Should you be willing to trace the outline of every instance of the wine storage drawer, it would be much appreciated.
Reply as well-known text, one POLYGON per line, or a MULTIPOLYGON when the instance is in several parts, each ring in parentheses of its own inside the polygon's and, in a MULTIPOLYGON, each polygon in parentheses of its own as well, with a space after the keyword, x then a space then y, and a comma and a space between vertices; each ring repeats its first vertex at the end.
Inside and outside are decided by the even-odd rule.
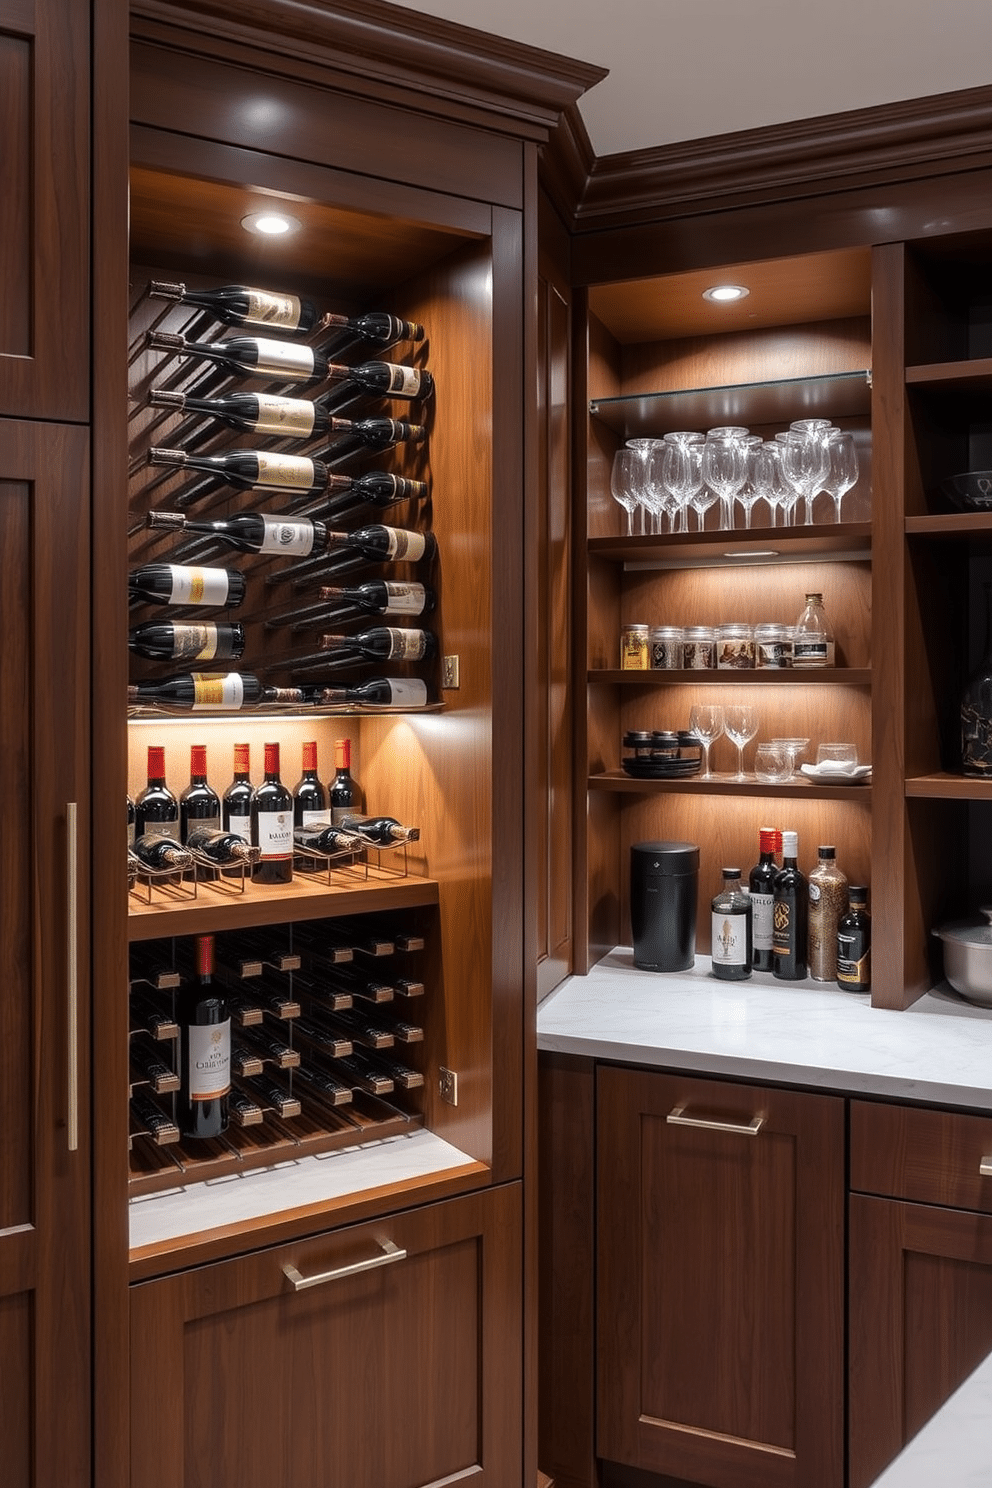
POLYGON ((851 1186, 853 1190, 928 1204, 992 1212, 992 1119, 932 1110, 854 1102, 851 1107, 851 1186))

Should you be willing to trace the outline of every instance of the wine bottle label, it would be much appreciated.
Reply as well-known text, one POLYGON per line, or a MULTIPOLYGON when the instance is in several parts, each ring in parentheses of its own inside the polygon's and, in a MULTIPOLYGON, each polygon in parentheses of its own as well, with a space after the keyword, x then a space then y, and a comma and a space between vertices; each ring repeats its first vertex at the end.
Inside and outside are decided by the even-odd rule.
POLYGON ((292 330, 297 328, 300 320, 301 306, 300 300, 296 295, 277 294, 255 290, 250 290, 248 294, 248 309, 244 318, 246 323, 276 326, 292 330))
POLYGON ((414 661, 423 659, 427 648, 427 633, 419 630, 407 630, 395 628, 386 628, 389 639, 388 658, 414 661))
POLYGON ((306 810, 302 811, 302 819, 301 826, 306 827, 321 827, 330 825, 332 821, 331 811, 326 808, 321 810, 306 810))
POLYGON ((773 895, 751 891, 750 896, 752 907, 752 942, 754 951, 771 951, 773 943, 773 895))
POLYGON ((313 348, 293 343, 284 343, 264 338, 257 338, 258 359, 254 370, 262 374, 271 373, 276 376, 298 374, 308 377, 313 375, 315 363, 313 348))
POLYGON ((258 552, 275 554, 308 556, 313 549, 314 539, 314 525, 309 519, 291 521, 276 517, 262 516, 264 531, 258 552))
POLYGON ((425 602, 425 587, 419 583, 402 583, 388 581, 386 585, 387 602, 385 613, 404 614, 420 614, 425 602))
POLYGON ((421 388, 422 376, 420 370, 412 367, 395 364, 390 364, 390 377, 386 395, 393 394, 409 397, 416 397, 421 388))
POLYGON ((291 810, 282 812, 259 812, 257 816, 257 843, 262 861, 268 861, 291 858, 293 846, 293 814, 291 810))
POLYGON ((188 822, 188 831, 190 832, 194 830, 215 831, 221 830, 221 822, 219 814, 215 814, 208 817, 197 818, 188 822))
POLYGON ((228 599, 229 583, 227 571, 223 569, 173 565, 167 565, 171 580, 169 603, 176 605, 190 605, 223 606, 228 599))
POLYGON ((390 560, 401 560, 416 562, 423 558, 426 548, 426 537, 423 533, 389 527, 384 527, 388 541, 387 551, 384 556, 390 560))
POLYGON ((223 709, 240 708, 244 700, 244 692, 243 679, 239 673, 231 673, 219 675, 193 673, 194 693, 193 710, 204 711, 223 709))
POLYGON ((314 404, 306 400, 259 394, 258 399, 258 416, 254 425, 255 431, 264 434, 308 437, 313 431, 315 419, 314 404))
POLYGON ((711 956, 714 964, 741 966, 748 966, 747 939, 747 917, 745 913, 735 914, 715 910, 712 914, 712 933, 711 956))
POLYGON ((227 656, 231 654, 232 646, 231 638, 219 643, 217 624, 189 625, 176 624, 173 629, 173 639, 172 658, 179 660, 211 660, 220 655, 227 656))
POLYGON ((793 643, 793 665, 807 665, 811 664, 828 665, 828 643, 824 637, 817 637, 803 638, 796 636, 793 643))
POLYGON ((870 984, 870 951, 866 950, 859 956, 845 955, 840 953, 841 946, 839 941, 836 974, 836 979, 839 984, 853 987, 859 990, 866 990, 870 984))
POLYGON ((274 453, 257 452, 258 472, 255 484, 259 486, 269 486, 290 489, 310 490, 314 483, 314 463, 310 458, 274 453))
POLYGON ((169 838, 179 844, 180 840, 180 824, 178 818, 170 821, 150 821, 146 823, 147 835, 151 835, 169 838))
POLYGON ((230 1037, 230 1019, 223 1022, 203 1025, 191 1024, 188 1028, 189 1071, 188 1082, 189 1099, 193 1101, 208 1101, 226 1094, 230 1088, 231 1042, 230 1037))
POLYGON ((426 685, 419 677, 409 679, 389 679, 390 696, 387 705, 397 707, 417 707, 425 705, 427 700, 427 692, 426 685))
POLYGON ((248 844, 251 844, 251 820, 250 815, 237 815, 231 814, 228 818, 226 830, 248 844))

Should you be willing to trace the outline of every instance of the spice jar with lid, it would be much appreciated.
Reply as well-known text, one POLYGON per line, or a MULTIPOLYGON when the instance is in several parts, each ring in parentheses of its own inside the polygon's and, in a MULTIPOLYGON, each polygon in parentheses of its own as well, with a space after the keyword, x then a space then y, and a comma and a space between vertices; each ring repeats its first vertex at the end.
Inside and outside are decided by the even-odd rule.
POLYGON ((649 634, 649 652, 651 669, 661 669, 665 670, 680 669, 683 664, 682 654, 683 632, 681 627, 667 626, 651 627, 649 634))
POLYGON ((620 669, 646 670, 649 666, 649 627, 645 624, 634 623, 622 626, 620 645, 620 669))
POLYGON ((792 656, 791 627, 779 622, 758 624, 754 629, 755 665, 759 668, 783 668, 791 665, 792 656))
POLYGON ((691 670, 715 669, 716 664, 716 635, 713 627, 701 626, 684 627, 682 652, 683 658, 683 668, 691 670))
POLYGON ((717 669, 752 669, 755 664, 754 636, 751 626, 742 622, 728 622, 718 626, 717 641, 717 669))

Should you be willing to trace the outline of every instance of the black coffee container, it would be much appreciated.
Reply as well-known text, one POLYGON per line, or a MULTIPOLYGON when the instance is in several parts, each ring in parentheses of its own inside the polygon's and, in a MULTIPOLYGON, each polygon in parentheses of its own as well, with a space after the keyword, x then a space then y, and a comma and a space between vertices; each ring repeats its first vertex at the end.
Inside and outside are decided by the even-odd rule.
POLYGON ((694 965, 699 859, 699 846, 683 842, 645 842, 631 845, 630 908, 634 964, 641 969, 660 972, 676 972, 690 969, 694 965))

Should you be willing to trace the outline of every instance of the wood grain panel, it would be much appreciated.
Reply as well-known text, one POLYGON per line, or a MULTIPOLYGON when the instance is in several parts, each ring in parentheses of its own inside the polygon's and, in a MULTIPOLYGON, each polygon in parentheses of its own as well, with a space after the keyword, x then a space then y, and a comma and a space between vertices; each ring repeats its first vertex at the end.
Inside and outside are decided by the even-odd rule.
POLYGON ((620 1069, 600 1069, 597 1079, 597 1182, 598 1454, 634 1467, 688 1477, 721 1488, 840 1485, 843 1480, 842 1290, 843 1286, 843 1106, 835 1099, 620 1069), (678 1107, 697 1120, 745 1125, 760 1117, 758 1135, 670 1125, 665 1118, 678 1107))
POLYGON ((992 1179, 979 1172, 981 1162, 992 1160, 992 1119, 917 1108, 852 1102, 850 1115, 851 1157, 850 1187, 869 1193, 923 1203, 992 1212, 992 1179))
POLYGON ((32 1356, 32 1327, 31 1302, 28 1293, 0 1298, 0 1358, 4 1361, 3 1388, 0 1392, 0 1451, 4 1465, 5 1482, 12 1488, 28 1488, 32 1482, 31 1399, 31 1370, 25 1366, 32 1356))
POLYGON ((862 370, 870 366, 870 322, 865 316, 798 325, 778 325, 772 328, 693 336, 685 334, 671 340, 623 348, 623 390, 625 394, 726 386, 862 370))

